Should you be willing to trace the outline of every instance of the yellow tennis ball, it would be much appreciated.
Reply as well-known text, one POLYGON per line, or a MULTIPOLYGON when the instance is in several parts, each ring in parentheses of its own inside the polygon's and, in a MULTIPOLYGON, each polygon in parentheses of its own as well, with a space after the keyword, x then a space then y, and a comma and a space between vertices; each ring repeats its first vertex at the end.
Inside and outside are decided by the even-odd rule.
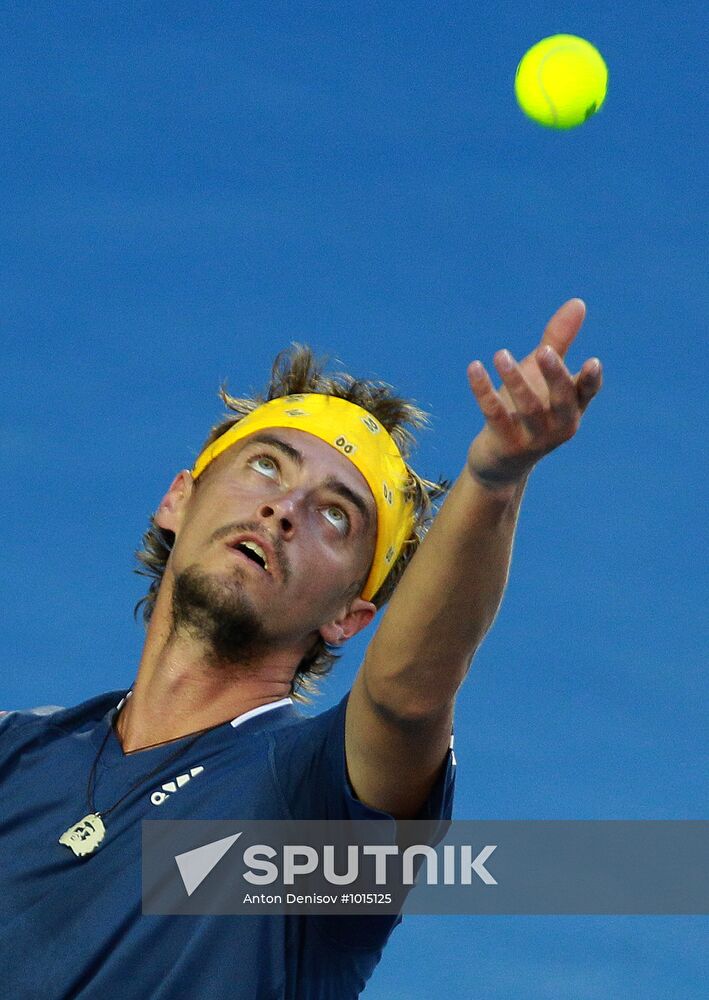
POLYGON ((608 69, 601 55, 591 43, 575 35, 559 34, 542 39, 528 50, 518 65, 515 78, 515 92, 517 100, 524 113, 543 126, 559 130, 566 130, 582 124, 600 109, 606 97, 608 76, 608 69))

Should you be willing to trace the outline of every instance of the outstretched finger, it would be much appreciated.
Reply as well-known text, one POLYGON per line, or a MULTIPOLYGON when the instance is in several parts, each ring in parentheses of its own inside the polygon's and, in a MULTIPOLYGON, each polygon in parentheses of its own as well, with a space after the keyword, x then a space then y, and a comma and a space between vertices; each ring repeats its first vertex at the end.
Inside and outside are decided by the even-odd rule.
POLYGON ((602 383, 602 367, 599 359, 593 358, 583 364, 581 371, 574 378, 579 405, 582 414, 593 397, 597 394, 601 387, 602 383))
POLYGON ((547 324, 540 342, 540 346, 550 344, 563 360, 571 344, 576 336, 585 318, 586 306, 582 299, 576 298, 567 301, 556 311, 547 324))
POLYGON ((495 389, 489 376, 482 363, 476 360, 469 365, 467 371, 469 383, 484 416, 492 428, 504 436, 509 438, 516 437, 517 431, 515 422, 495 389))
POLYGON ((494 356, 493 361, 504 384, 506 390, 520 417, 527 425, 532 432, 540 432, 545 424, 544 404, 527 380, 512 354, 507 350, 501 350, 494 356))
POLYGON ((573 420, 578 408, 578 398, 574 379, 559 356, 550 345, 546 345, 538 350, 537 358, 540 369, 547 383, 550 405, 557 418, 567 423, 573 420))

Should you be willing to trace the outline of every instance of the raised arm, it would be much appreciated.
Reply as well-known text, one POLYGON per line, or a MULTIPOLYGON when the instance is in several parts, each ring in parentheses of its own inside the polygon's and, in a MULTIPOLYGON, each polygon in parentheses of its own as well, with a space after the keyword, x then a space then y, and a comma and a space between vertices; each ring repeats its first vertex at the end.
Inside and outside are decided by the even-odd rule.
POLYGON ((526 481, 537 461, 576 434, 584 411, 601 386, 601 367, 597 359, 588 359, 574 377, 562 362, 582 323, 586 308, 581 299, 570 299, 552 316, 537 347, 517 365, 506 351, 497 351, 493 361, 504 384, 497 392, 481 362, 472 362, 466 370, 471 388, 486 422, 468 450, 467 460, 428 533, 405 572, 369 646, 349 698, 346 723, 346 753, 349 776, 356 794, 365 802, 401 818, 414 817, 427 798, 448 749, 455 697, 476 651, 497 615, 508 576, 515 529, 526 481))

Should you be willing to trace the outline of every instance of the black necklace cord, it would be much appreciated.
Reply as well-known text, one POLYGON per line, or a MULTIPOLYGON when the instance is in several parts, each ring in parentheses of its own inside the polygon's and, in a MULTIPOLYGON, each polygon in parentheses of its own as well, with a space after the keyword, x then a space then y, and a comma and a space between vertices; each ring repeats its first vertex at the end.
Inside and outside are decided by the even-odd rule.
MULTIPOLYGON (((109 727, 100 749, 93 763, 87 788, 87 800, 90 813, 98 815, 103 818, 115 809, 129 794, 163 768, 180 754, 188 750, 206 733, 224 724, 224 721, 199 731, 193 740, 186 745, 178 748, 175 752, 146 775, 142 777, 134 784, 128 790, 123 796, 108 809, 99 813, 95 813, 94 806, 95 775, 97 766, 111 732, 112 726, 109 727)), ((162 744, 158 743, 150 746, 158 746, 162 744)), ((148 747, 140 749, 148 749, 148 747)))

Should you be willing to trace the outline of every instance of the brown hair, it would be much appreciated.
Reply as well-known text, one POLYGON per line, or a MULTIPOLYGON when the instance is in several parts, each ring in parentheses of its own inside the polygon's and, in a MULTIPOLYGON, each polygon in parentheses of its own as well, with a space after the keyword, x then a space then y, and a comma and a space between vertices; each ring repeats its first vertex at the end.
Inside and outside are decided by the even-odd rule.
MULTIPOLYGON (((395 394, 392 387, 384 382, 356 378, 344 372, 324 374, 326 359, 316 358, 308 346, 294 343, 276 356, 266 394, 247 398, 229 396, 223 383, 218 393, 227 408, 236 415, 225 419, 213 427, 199 453, 240 419, 266 401, 286 395, 315 392, 337 396, 361 406, 378 419, 395 441, 407 466, 409 477, 406 491, 414 506, 414 528, 386 579, 371 600, 379 610, 390 599, 408 564, 429 528, 435 514, 435 502, 447 494, 451 484, 449 480, 429 481, 416 474, 406 461, 415 439, 410 428, 417 429, 428 425, 428 415, 416 405, 395 394)), ((135 618, 142 603, 144 625, 149 624, 166 565, 175 540, 174 533, 159 527, 151 514, 150 526, 143 536, 142 546, 134 555, 146 569, 136 568, 135 573, 152 578, 148 592, 134 607, 135 618)), ((328 673, 339 656, 332 646, 319 637, 312 650, 300 661, 291 685, 292 697, 307 702, 307 695, 317 692, 316 680, 328 673)), ((349 596, 358 597, 367 575, 354 583, 349 596)))

